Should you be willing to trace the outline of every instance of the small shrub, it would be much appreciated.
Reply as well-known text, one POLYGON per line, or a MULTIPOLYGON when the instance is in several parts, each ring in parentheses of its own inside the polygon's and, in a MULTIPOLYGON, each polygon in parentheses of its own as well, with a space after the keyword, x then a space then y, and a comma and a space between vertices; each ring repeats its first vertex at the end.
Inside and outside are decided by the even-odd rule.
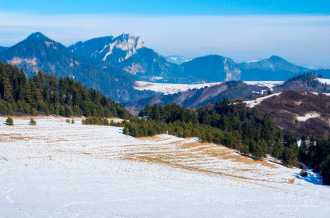
POLYGON ((36 121, 33 119, 31 119, 29 123, 31 125, 36 125, 36 121))
POLYGON ((73 125, 75 123, 74 119, 72 119, 71 122, 73 125))
POLYGON ((66 123, 70 123, 70 120, 68 119, 66 119, 66 123))
POLYGON ((6 121, 6 125, 13 125, 14 123, 13 119, 10 117, 8 117, 6 121))
POLYGON ((300 175, 302 177, 307 177, 308 175, 307 171, 305 170, 301 170, 300 175))

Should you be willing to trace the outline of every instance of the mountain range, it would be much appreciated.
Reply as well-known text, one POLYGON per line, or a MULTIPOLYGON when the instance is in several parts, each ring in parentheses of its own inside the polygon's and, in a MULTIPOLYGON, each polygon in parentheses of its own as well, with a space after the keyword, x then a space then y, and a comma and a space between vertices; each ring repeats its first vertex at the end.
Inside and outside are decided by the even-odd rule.
MULTIPOLYGON (((254 62, 242 63, 237 63, 229 58, 217 55, 210 55, 202 57, 198 57, 191 60, 183 58, 162 56, 150 48, 145 47, 141 38, 132 36, 128 34, 123 34, 117 37, 109 36, 91 39, 84 42, 78 42, 68 47, 47 37, 41 33, 37 32, 32 34, 24 40, 13 46, 8 48, 0 47, 0 61, 14 64, 23 69, 29 77, 39 70, 45 73, 53 74, 61 77, 68 76, 80 81, 85 85, 101 90, 104 94, 117 101, 126 102, 157 95, 158 94, 150 91, 140 91, 133 88, 134 82, 138 80, 177 83, 190 83, 219 82, 237 80, 253 81, 268 80, 278 81, 287 80, 298 74, 311 71, 309 69, 297 66, 277 56, 273 56, 268 59, 254 62)), ((318 72, 322 74, 329 74, 327 70, 318 72)))
POLYGON ((83 84, 93 88, 101 90, 104 94, 117 101, 128 101, 151 95, 151 92, 140 91, 133 89, 134 81, 132 75, 117 67, 111 66, 104 67, 103 62, 96 59, 78 56, 73 53, 66 47, 62 44, 48 38, 41 33, 33 33, 24 40, 15 45, 0 52, 0 61, 13 64, 23 69, 28 76, 32 76, 36 72, 40 70, 45 73, 53 74, 59 77, 64 77, 68 76, 74 78, 83 84))

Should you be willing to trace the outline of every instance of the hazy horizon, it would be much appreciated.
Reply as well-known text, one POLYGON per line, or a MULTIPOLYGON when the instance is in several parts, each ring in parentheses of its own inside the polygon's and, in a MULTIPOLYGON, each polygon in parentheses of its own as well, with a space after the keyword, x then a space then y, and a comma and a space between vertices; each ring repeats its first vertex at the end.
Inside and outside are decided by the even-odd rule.
POLYGON ((33 32, 41 32, 52 39, 68 46, 79 41, 85 41, 92 38, 111 35, 115 36, 125 33, 141 37, 146 46, 165 56, 178 55, 190 58, 212 54, 222 55, 238 61, 247 61, 265 59, 273 55, 277 55, 293 63, 304 66, 309 65, 324 67, 330 67, 330 3, 326 1, 321 4, 310 5, 309 1, 291 1, 287 3, 282 0, 274 2, 264 2, 260 0, 247 1, 239 0, 234 2, 206 1, 208 2, 194 0, 188 3, 184 1, 162 1, 158 0, 151 3, 144 0, 134 1, 125 0, 120 2, 95 0, 93 3, 85 0, 79 2, 73 1, 50 1, 45 4, 39 0, 34 0, 30 2, 19 0, 8 2, 0 0, 2 7, 0 11, 0 46, 11 46, 24 39, 33 32))

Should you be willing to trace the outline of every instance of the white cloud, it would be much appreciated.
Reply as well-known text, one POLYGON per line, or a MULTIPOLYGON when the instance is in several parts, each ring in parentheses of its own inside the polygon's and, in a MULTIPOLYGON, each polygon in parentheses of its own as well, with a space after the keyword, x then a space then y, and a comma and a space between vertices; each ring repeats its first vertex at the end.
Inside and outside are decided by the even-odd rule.
POLYGON ((195 16, 139 16, 117 15, 38 15, 4 13, 0 13, 0 45, 11 45, 23 39, 32 32, 39 31, 59 42, 69 45, 78 41, 106 35, 118 35, 122 33, 128 33, 141 36, 146 45, 165 55, 178 54, 190 57, 209 54, 219 54, 242 60, 265 58, 273 54, 282 56, 293 62, 310 64, 329 65, 330 55, 330 16, 297 15, 293 16, 195 16))

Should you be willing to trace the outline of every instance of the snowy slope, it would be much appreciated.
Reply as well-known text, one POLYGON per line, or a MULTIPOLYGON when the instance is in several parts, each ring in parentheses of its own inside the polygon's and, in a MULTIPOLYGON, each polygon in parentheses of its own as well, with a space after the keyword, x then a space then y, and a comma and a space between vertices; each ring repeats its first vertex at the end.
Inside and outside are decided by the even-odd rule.
POLYGON ((273 94, 258 98, 254 100, 246 101, 243 102, 246 103, 247 107, 253 108, 255 106, 259 104, 264 100, 270 98, 274 96, 277 96, 281 94, 282 92, 278 93, 273 94))
POLYGON ((64 118, 37 118, 37 126, 28 125, 28 119, 14 118, 15 126, 10 127, 3 124, 6 118, 2 116, 0 127, 0 217, 149 217, 266 217, 301 217, 327 217, 330 212, 330 187, 314 185, 315 179, 305 180, 294 179, 299 170, 286 168, 280 165, 267 162, 255 162, 239 155, 232 150, 221 146, 197 142, 197 139, 183 139, 165 135, 138 139, 123 135, 121 128, 100 126, 83 126, 78 118, 74 124, 67 124, 64 118))

